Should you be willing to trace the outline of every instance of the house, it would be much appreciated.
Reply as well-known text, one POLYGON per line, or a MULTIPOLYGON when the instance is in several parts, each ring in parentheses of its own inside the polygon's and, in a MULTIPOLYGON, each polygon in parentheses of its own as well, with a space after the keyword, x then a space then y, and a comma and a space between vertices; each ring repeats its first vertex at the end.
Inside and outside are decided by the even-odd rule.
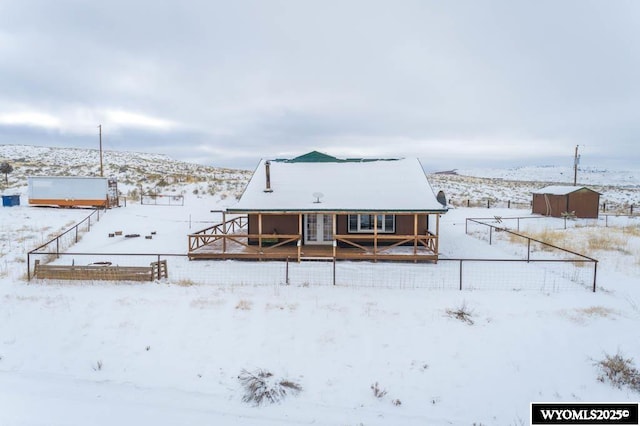
POLYGON ((229 258, 264 259, 348 259, 438 261, 439 217, 448 209, 438 202, 418 159, 342 159, 314 151, 292 159, 261 160, 237 204, 227 209, 222 223, 189 236, 189 258, 196 259, 229 258))
POLYGON ((539 214, 547 216, 560 217, 564 214, 573 214, 578 218, 598 218, 600 193, 586 187, 572 186, 549 186, 533 192, 532 213, 539 214))

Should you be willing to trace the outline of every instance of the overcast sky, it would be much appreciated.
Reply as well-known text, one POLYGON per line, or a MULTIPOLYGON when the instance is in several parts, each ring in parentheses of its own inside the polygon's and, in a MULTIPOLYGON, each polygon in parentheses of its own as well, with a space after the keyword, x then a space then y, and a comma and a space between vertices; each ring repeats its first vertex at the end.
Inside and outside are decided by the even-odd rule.
POLYGON ((260 158, 294 156, 314 149, 338 156, 418 156, 427 169, 555 164, 571 166, 574 147, 580 144, 583 164, 635 168, 640 161, 640 0, 510 0, 324 1, 111 0, 0 0, 0 143, 98 148, 98 125, 102 123, 104 149, 162 153, 178 159, 221 166, 253 168, 260 158))

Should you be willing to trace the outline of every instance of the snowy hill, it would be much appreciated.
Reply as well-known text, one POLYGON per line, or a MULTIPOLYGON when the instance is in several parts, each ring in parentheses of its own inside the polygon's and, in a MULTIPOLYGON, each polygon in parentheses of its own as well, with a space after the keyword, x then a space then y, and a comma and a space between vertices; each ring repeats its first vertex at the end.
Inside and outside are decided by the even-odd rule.
MULTIPOLYGON (((569 167, 549 166, 528 166, 508 169, 467 169, 455 170, 444 173, 431 173, 429 177, 434 191, 443 190, 452 204, 456 206, 468 205, 477 206, 486 205, 488 201, 493 206, 506 207, 510 203, 524 208, 530 204, 532 192, 545 186, 557 184, 569 185, 573 183, 573 169, 569 167)), ((601 193, 601 203, 607 204, 607 211, 627 212, 631 205, 639 206, 640 202, 640 171, 621 171, 591 168, 580 168, 578 172, 578 186, 587 186, 601 193)))
MULTIPOLYGON (((251 171, 214 167, 176 161, 164 155, 144 153, 116 151, 103 151, 103 176, 114 177, 118 180, 119 190, 125 195, 136 196, 139 188, 161 192, 175 192, 194 191, 202 193, 238 196, 251 176, 251 171)), ((0 183, 3 192, 11 192, 26 193, 26 176, 100 176, 100 158, 99 151, 95 149, 57 148, 21 145, 0 145, 0 162, 8 161, 13 167, 14 171, 8 176, 9 184, 0 183)))
MULTIPOLYGON (((572 167, 552 166, 527 166, 507 169, 462 169, 457 171, 458 174, 468 176, 488 178, 496 178, 517 181, 536 181, 572 184, 574 177, 574 171, 572 167)), ((615 170, 592 167, 581 167, 578 169, 577 180, 579 185, 615 186, 636 188, 640 187, 640 170, 615 170)))
MULTIPOLYGON (((141 187, 145 191, 153 190, 165 193, 184 193, 189 192, 214 195, 232 200, 241 194, 251 175, 251 171, 230 169, 176 161, 164 155, 145 153, 113 151, 105 151, 103 157, 104 175, 117 178, 120 191, 125 195, 135 198, 141 187)), ((530 204, 532 192, 546 185, 571 183, 573 179, 573 169, 569 167, 547 166, 528 166, 508 169, 463 169, 444 174, 430 172, 429 179, 435 192, 443 190, 453 206, 486 206, 487 201, 493 206, 519 206, 525 208, 530 204)), ((94 149, 58 148, 18 145, 0 145, 0 162, 7 161, 15 168, 9 176, 9 185, 4 185, 4 180, 0 179, 0 192, 26 194, 26 177, 33 175, 67 175, 98 176, 100 172, 99 151, 94 149)), ((610 170, 585 167, 579 170, 578 181, 580 185, 588 185, 602 194, 601 200, 613 211, 625 211, 632 205, 640 205, 640 172, 610 170)))

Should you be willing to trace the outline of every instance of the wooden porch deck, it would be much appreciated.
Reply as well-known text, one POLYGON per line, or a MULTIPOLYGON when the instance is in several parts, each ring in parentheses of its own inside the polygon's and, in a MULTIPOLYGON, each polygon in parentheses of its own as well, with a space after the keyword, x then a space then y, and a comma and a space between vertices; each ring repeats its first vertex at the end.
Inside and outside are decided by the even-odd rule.
POLYGON ((327 245, 303 245, 301 234, 264 234, 248 235, 246 229, 246 221, 241 217, 203 230, 195 234, 189 235, 189 260, 216 259, 277 260, 355 260, 429 262, 437 262, 437 235, 376 235, 374 244, 370 246, 363 243, 364 240, 370 240, 375 237, 363 235, 335 235, 336 243, 327 245), (254 243, 249 243, 250 238, 254 243))
POLYGON ((191 260, 218 259, 270 260, 284 260, 288 259, 293 261, 316 260, 341 260, 408 261, 414 262, 421 261, 437 262, 438 256, 431 251, 424 247, 417 247, 414 254, 414 246, 396 246, 390 247, 378 246, 376 252, 372 246, 366 250, 356 247, 335 247, 335 257, 333 245, 303 245, 299 246, 295 244, 275 246, 265 246, 261 248, 257 245, 248 245, 246 241, 238 242, 238 236, 234 236, 233 239, 224 240, 225 249, 222 248, 223 242, 221 238, 188 253, 191 260))
MULTIPOLYGON (((189 258, 193 260, 212 259, 235 259, 258 260, 291 260, 298 261, 298 249, 294 246, 283 246, 273 249, 260 252, 255 250, 245 249, 229 252, 223 252, 215 250, 202 249, 189 253, 189 258)), ((412 248, 410 253, 394 249, 388 252, 379 252, 375 254, 371 252, 364 252, 358 248, 340 247, 336 247, 335 260, 367 260, 416 261, 430 261, 434 262, 438 260, 438 256, 432 253, 421 253, 414 256, 412 248)), ((307 245, 301 247, 300 256, 300 260, 333 260, 333 246, 315 246, 307 245)))

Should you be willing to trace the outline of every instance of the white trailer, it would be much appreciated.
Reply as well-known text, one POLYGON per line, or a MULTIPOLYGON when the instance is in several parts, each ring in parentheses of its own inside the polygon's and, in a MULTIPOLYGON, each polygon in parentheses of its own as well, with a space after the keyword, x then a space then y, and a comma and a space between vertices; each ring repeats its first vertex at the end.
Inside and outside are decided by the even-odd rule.
POLYGON ((30 205, 54 205, 67 207, 76 206, 111 207, 118 205, 117 185, 115 179, 110 179, 99 177, 55 176, 37 176, 32 177, 28 177, 28 196, 30 205))

